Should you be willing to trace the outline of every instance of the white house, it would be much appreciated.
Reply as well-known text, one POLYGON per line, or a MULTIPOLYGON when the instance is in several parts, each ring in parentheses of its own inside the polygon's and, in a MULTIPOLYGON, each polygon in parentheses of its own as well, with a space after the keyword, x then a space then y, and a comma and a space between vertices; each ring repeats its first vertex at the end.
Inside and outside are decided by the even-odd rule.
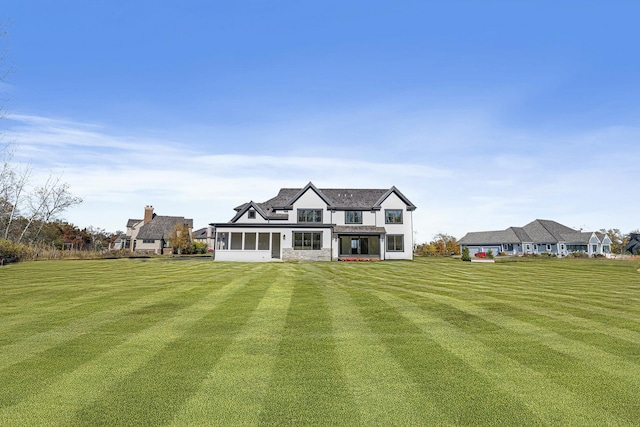
POLYGON ((505 230, 476 232, 470 232, 458 241, 462 249, 468 248, 471 256, 479 252, 486 252, 490 250, 495 254, 504 253, 511 255, 538 254, 545 253, 563 256, 578 252, 584 253, 590 256, 611 254, 611 240, 607 235, 599 232, 584 232, 580 230, 576 230, 551 220, 536 219, 523 227, 511 227, 505 230))
POLYGON ((284 261, 293 260, 326 261, 345 259, 367 259, 384 260, 413 258, 413 227, 412 214, 416 208, 395 186, 388 189, 318 189, 311 182, 302 188, 282 188, 278 195, 263 203, 249 202, 235 208, 237 214, 227 223, 210 224, 215 228, 215 259, 221 261, 284 261))

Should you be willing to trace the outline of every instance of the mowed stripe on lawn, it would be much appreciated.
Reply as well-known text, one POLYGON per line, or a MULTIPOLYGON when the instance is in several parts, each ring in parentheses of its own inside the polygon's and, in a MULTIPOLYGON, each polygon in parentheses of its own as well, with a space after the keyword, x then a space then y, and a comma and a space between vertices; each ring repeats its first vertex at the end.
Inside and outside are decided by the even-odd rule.
POLYGON ((235 278, 220 288, 212 291, 195 303, 177 312, 171 317, 162 319, 150 327, 131 335, 127 340, 92 359, 74 370, 63 375, 60 379, 29 398, 21 401, 14 405, 0 409, 0 425, 33 425, 45 423, 58 424, 67 424, 73 422, 77 411, 98 401, 102 402, 114 397, 108 391, 115 385, 144 365, 172 342, 178 339, 187 331, 233 294, 244 287, 246 283, 260 273, 258 268, 249 274, 235 278))
MULTIPOLYGON (((271 382, 273 371, 278 355, 279 347, 293 291, 294 277, 289 267, 283 273, 275 276, 275 280, 265 284, 268 289, 244 326, 236 335, 232 342, 201 383, 197 391, 186 402, 173 419, 171 425, 258 425, 267 391, 271 382)), ((280 269, 280 266, 272 266, 271 269, 280 269)))
POLYGON ((290 306, 287 315, 279 350, 278 356, 260 420, 260 424, 273 425, 306 425, 319 423, 329 425, 352 425, 358 423, 359 414, 340 363, 329 308, 323 294, 323 284, 316 281, 307 272, 305 264, 294 265, 294 287, 290 306))
POLYGON ((638 339, 640 324, 634 303, 640 295, 640 277, 628 263, 565 260, 486 265, 434 259, 411 262, 242 264, 160 259, 145 262, 133 261, 17 264, 0 272, 11 279, 0 283, 0 320, 0 329, 9 332, 1 350, 0 425, 50 424, 107 425, 296 424, 379 425, 431 424, 514 425, 564 424, 575 425, 631 425, 640 417, 638 339), (68 282, 67 273, 88 278, 84 284, 68 282))

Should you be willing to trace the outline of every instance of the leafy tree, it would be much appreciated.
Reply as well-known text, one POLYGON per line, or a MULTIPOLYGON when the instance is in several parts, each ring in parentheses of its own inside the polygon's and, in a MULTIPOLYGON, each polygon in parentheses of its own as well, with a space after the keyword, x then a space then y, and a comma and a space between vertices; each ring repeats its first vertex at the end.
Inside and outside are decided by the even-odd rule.
POLYGON ((455 237, 443 233, 434 234, 433 240, 427 244, 422 245, 418 252, 426 256, 448 256, 460 254, 460 249, 455 237))
POLYGON ((464 248, 462 251, 462 258, 461 256, 462 261, 471 261, 470 253, 468 247, 464 247, 464 248))
POLYGON ((169 238, 169 242, 175 251, 180 255, 189 251, 192 247, 192 238, 190 230, 187 224, 177 224, 173 229, 170 237, 169 238))

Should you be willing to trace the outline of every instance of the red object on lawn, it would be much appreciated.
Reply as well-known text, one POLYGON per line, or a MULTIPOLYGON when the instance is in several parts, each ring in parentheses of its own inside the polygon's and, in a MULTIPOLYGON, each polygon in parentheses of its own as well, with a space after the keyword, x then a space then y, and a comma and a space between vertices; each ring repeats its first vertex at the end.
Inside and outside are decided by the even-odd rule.
POLYGON ((487 254, 485 253, 487 252, 479 252, 475 254, 475 257, 481 258, 485 258, 487 254))

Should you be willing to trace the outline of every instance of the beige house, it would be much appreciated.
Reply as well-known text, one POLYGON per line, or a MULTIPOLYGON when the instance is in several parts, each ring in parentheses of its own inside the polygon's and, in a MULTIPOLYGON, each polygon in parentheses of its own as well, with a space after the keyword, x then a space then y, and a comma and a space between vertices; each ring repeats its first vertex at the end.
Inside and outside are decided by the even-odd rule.
POLYGON ((193 220, 182 217, 174 216, 161 216, 155 214, 153 206, 146 206, 144 212, 144 217, 142 220, 136 219, 129 219, 127 226, 127 239, 130 240, 130 246, 131 252, 153 254, 172 254, 173 250, 169 242, 170 237, 177 226, 186 226, 191 234, 193 226, 193 220))

